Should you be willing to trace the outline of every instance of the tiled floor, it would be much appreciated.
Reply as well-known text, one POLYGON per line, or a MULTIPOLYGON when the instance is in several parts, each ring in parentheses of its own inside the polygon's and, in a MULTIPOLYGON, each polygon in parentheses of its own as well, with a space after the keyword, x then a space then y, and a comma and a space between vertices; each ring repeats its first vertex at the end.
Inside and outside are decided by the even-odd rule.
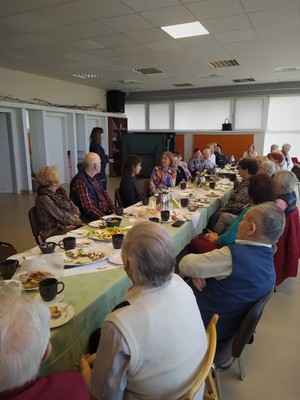
MULTIPOLYGON (((238 379, 237 366, 231 371, 221 374, 221 381, 223 393, 223 400, 298 400, 300 396, 298 371, 300 350, 300 320, 299 316, 300 302, 300 278, 289 279, 279 286, 267 306, 257 329, 254 343, 246 348, 244 352, 244 362, 246 370, 246 378, 243 382, 238 379)), ((29 224, 27 214, 29 209, 34 205, 35 195, 6 195, 0 194, 0 241, 7 241, 13 243, 19 252, 34 246, 34 241, 29 224)), ((118 186, 119 178, 111 178, 108 187, 110 195, 114 200, 114 189, 118 186)))

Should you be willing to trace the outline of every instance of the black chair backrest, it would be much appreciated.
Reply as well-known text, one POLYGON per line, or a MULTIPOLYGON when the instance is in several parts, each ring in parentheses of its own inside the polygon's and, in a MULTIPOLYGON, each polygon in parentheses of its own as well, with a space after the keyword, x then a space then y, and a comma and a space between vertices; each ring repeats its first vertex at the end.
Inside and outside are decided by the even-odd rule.
POLYGON ((138 180, 140 187, 141 191, 144 195, 145 197, 149 198, 151 196, 150 191, 150 179, 140 179, 138 180))
POLYGON ((39 244, 43 241, 40 240, 39 233, 39 228, 37 216, 36 209, 36 207, 32 207, 29 211, 28 213, 29 221, 31 226, 32 232, 37 244, 39 244))
POLYGON ((263 313, 264 308, 266 304, 271 297, 274 291, 274 287, 263 297, 254 304, 250 309, 244 318, 240 326, 233 339, 232 348, 232 357, 238 358, 241 354, 246 344, 253 342, 251 340, 252 338, 258 323, 263 313))
POLYGON ((0 261, 4 260, 12 255, 13 255, 17 253, 17 251, 12 244, 5 242, 0 242, 0 261))
POLYGON ((123 207, 124 205, 121 197, 119 188, 115 189, 115 206, 118 206, 123 207))

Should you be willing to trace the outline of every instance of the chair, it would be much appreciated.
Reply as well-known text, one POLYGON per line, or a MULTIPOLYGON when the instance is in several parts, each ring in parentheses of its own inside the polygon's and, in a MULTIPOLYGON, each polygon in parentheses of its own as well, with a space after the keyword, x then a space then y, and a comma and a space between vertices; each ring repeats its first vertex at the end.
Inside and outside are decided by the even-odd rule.
POLYGON ((115 190, 115 206, 123 207, 124 205, 121 197, 120 190, 121 189, 117 188, 115 190))
POLYGON ((17 251, 12 244, 5 242, 0 241, 0 261, 4 260, 13 255, 17 253, 17 251))
POLYGON ((230 370, 234 366, 236 359, 238 360, 240 379, 244 381, 245 375, 245 371, 242 360, 242 353, 246 344, 250 344, 253 343, 255 330, 260 319, 263 313, 264 307, 271 297, 274 291, 274 287, 263 297, 254 304, 247 313, 234 337, 225 343, 218 345, 214 361, 212 368, 214 372, 216 385, 218 394, 220 400, 222 399, 221 389, 219 376, 219 372, 230 370))
POLYGON ((298 272, 298 261, 300 257, 300 233, 299 212, 297 208, 286 217, 286 221, 283 233, 282 234, 277 243, 277 249, 274 255, 274 262, 276 274, 276 285, 280 285, 284 280, 290 277, 296 277, 298 272))
POLYGON ((40 238, 38 220, 37 218, 36 207, 32 207, 29 211, 28 214, 29 220, 31 227, 33 235, 37 244, 41 244, 42 243, 42 239, 40 238))
POLYGON ((208 341, 208 347, 205 356, 200 365, 199 370, 199 374, 196 380, 193 385, 179 400, 193 400, 195 396, 205 381, 206 386, 205 391, 203 398, 205 400, 218 400, 218 397, 215 385, 211 373, 211 369, 213 361, 215 355, 217 338, 216 327, 218 320, 219 316, 216 314, 214 314, 206 330, 207 337, 208 341))
POLYGON ((148 198, 151 197, 150 188, 150 179, 139 179, 139 183, 141 191, 144 195, 144 196, 148 198))

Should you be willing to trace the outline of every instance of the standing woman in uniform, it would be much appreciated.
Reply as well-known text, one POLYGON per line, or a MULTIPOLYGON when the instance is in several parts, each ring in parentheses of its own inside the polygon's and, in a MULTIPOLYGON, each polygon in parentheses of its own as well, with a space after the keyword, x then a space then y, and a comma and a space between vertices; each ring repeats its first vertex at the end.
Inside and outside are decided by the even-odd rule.
POLYGON ((105 154, 105 151, 101 144, 104 133, 103 129, 100 127, 94 127, 90 135, 90 143, 89 152, 93 152, 98 154, 101 160, 101 169, 99 174, 100 178, 102 184, 104 189, 107 190, 107 181, 106 174, 105 169, 106 171, 106 166, 109 162, 113 163, 113 159, 110 159, 108 155, 105 154))

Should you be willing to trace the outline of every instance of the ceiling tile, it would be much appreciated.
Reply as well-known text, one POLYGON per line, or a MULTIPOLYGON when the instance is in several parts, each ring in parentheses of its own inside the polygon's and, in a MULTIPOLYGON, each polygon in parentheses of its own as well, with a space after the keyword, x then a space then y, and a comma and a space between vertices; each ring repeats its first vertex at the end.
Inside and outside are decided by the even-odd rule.
POLYGON ((9 2, 2 0, 0 0, 0 18, 5 17, 19 13, 21 13, 25 10, 23 8, 19 7, 16 6, 9 2))
POLYGON ((150 49, 155 52, 158 52, 172 50, 180 49, 180 44, 175 41, 177 40, 168 40, 164 41, 156 42, 151 43, 143 44, 150 49))
POLYGON ((216 33, 240 30, 243 30, 247 28, 251 29, 251 25, 246 15, 242 14, 238 15, 237 15, 220 18, 204 20, 203 19, 202 23, 207 30, 211 33, 216 33))
POLYGON ((218 40, 221 43, 236 42, 251 40, 256 39, 256 37, 255 33, 252 29, 248 29, 248 30, 237 31, 218 33, 214 34, 214 35, 218 40))
POLYGON ((136 14, 129 14, 131 15, 119 16, 121 17, 109 18, 101 21, 104 23, 104 24, 114 29, 119 32, 129 32, 134 30, 138 30, 150 28, 154 28, 152 24, 142 17, 136 14))
POLYGON ((64 4, 60 4, 62 5, 58 5, 51 7, 49 7, 34 11, 31 13, 36 16, 40 16, 51 23, 55 26, 60 26, 72 24, 89 21, 92 18, 85 14, 78 11, 71 6, 64 4))
POLYGON ((244 10, 239 0, 210 0, 208 1, 199 1, 195 3, 187 4, 187 8, 191 10, 197 18, 201 21, 205 19, 221 17, 233 15, 238 14, 243 14, 244 10))
POLYGON ((165 26, 184 23, 197 21, 195 17, 186 7, 182 6, 176 6, 144 12, 141 13, 145 18, 157 26, 162 27, 160 26, 165 26))
POLYGON ((19 7, 24 10, 32 10, 50 6, 58 4, 62 4, 60 0, 5 0, 7 1, 12 5, 19 7))
POLYGON ((163 31, 163 30, 159 28, 155 28, 153 29, 141 30, 130 32, 126 32, 126 36, 127 36, 136 41, 139 43, 150 43, 163 40, 162 41, 166 40, 170 38, 170 36, 163 31))
POLYGON ((138 12, 157 9, 180 4, 180 0, 150 0, 152 1, 146 0, 123 0, 123 3, 127 4, 130 7, 135 11, 138 12))
POLYGON ((105 25, 98 21, 91 21, 89 22, 75 24, 67 26, 66 29, 71 32, 75 39, 76 38, 87 38, 98 37, 102 35, 109 35, 117 33, 115 30, 105 25))
POLYGON ((297 7, 288 7, 269 10, 259 12, 251 13, 250 12, 249 17, 254 27, 263 27, 271 25, 276 25, 294 23, 299 23, 299 6, 297 7))
POLYGON ((124 15, 132 13, 132 9, 128 8, 124 3, 118 0, 80 0, 72 2, 71 6, 79 10, 83 13, 92 17, 96 19, 101 19, 124 15))
POLYGON ((46 19, 40 16, 36 16, 28 12, 24 12, 26 13, 22 13, 15 15, 7 17, 1 19, 1 22, 7 23, 6 24, 17 28, 22 30, 26 32, 32 32, 50 28, 54 27, 55 25, 46 19))
POLYGON ((247 12, 260 11, 267 10, 275 8, 286 7, 297 5, 299 4, 299 0, 241 0, 241 1, 247 12))
POLYGON ((107 47, 112 47, 127 46, 137 44, 137 42, 131 39, 127 36, 120 34, 115 34, 113 35, 109 35, 92 38, 96 42, 98 42, 107 47))

